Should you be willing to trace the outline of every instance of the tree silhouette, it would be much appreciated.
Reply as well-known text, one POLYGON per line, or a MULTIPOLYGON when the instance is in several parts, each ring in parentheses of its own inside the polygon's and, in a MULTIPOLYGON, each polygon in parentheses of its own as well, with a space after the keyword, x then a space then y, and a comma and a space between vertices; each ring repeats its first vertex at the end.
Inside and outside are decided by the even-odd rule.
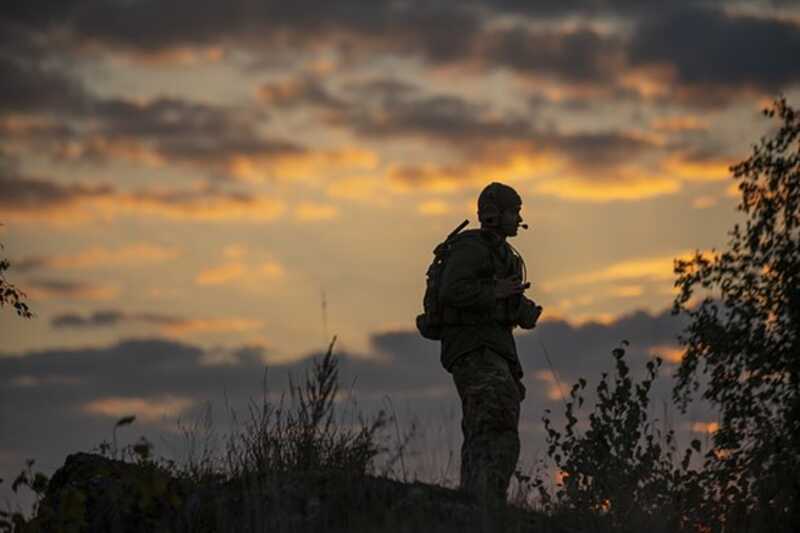
MULTIPOLYGON (((7 305, 12 305, 19 316, 26 318, 30 318, 33 316, 28 306, 24 300, 26 297, 25 293, 9 282, 5 276, 5 272, 10 266, 10 262, 5 258, 0 258, 0 307, 4 307, 7 305)), ((0 242, 0 251, 4 248, 0 242)))
POLYGON ((690 260, 675 260, 676 287, 680 289, 673 306, 673 313, 686 313, 691 320, 679 340, 687 349, 676 375, 674 397, 683 411, 703 381, 702 396, 720 409, 720 427, 714 434, 714 448, 706 457, 706 471, 718 488, 714 496, 729 520, 744 521, 766 520, 784 527, 796 522, 800 501, 800 115, 781 97, 763 114, 782 123, 753 147, 752 156, 730 168, 742 194, 738 209, 747 216, 744 229, 737 223, 730 232, 727 251, 705 255, 699 252, 690 260), (704 300, 694 306, 695 296, 704 300))

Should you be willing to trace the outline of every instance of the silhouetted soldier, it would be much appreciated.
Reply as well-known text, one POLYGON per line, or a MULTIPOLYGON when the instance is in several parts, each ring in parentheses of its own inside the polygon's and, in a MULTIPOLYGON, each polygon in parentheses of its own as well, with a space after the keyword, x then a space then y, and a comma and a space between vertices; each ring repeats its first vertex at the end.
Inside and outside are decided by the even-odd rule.
POLYGON ((461 487, 484 501, 505 500, 507 489, 518 459, 520 448, 518 429, 520 402, 524 399, 525 389, 521 381, 523 374, 512 333, 515 326, 533 329, 543 309, 523 295, 531 283, 524 283, 525 267, 522 258, 505 240, 516 235, 521 222, 521 198, 511 187, 495 182, 487 186, 478 198, 478 214, 482 228, 464 231, 455 241, 442 273, 439 297, 443 310, 444 326, 442 332, 441 359, 443 365, 452 375, 462 402, 462 420, 463 442, 461 453, 461 487))

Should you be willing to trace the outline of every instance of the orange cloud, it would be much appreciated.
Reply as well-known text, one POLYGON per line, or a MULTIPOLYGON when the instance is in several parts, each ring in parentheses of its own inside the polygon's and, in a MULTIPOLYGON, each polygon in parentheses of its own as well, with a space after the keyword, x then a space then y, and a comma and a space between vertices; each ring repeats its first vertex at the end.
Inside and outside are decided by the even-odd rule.
POLYGON ((262 264, 259 268, 260 273, 265 276, 272 279, 277 279, 282 277, 285 275, 285 271, 282 265, 275 261, 271 260, 262 264))
POLYGON ((548 290, 556 290, 579 285, 645 278, 653 280, 668 280, 674 277, 673 267, 675 259, 688 259, 694 256, 694 251, 683 251, 674 255, 670 255, 632 259, 612 264, 604 268, 595 271, 574 275, 556 280, 547 284, 548 290))
POLYGON ((181 414, 193 405, 193 399, 186 397, 166 395, 158 398, 128 397, 110 397, 100 398, 84 404, 81 409, 86 413, 108 417, 117 418, 134 414, 138 420, 145 422, 154 422, 165 416, 175 416, 181 414))
POLYGON ((609 291, 611 295, 616 297, 623 298, 628 298, 640 296, 643 294, 644 290, 641 285, 624 285, 622 286, 614 287, 609 291))
POLYGON ((308 202, 304 202, 295 207, 294 214, 294 218, 297 220, 306 222, 328 220, 338 217, 338 210, 335 206, 331 205, 308 202))
POLYGON ((541 181, 535 185, 535 190, 540 193, 552 195, 563 199, 593 202, 606 202, 618 200, 639 200, 674 193, 681 189, 681 183, 673 177, 665 175, 648 174, 635 167, 628 166, 615 169, 612 176, 604 175, 599 172, 592 176, 581 173, 577 175, 556 178, 541 181))
POLYGON ((247 255, 248 251, 247 247, 242 244, 233 244, 226 246, 223 250, 223 256, 229 259, 236 260, 240 259, 247 255))
POLYGON ((245 279, 255 281, 264 279, 275 280, 282 278, 285 274, 285 269, 279 262, 271 259, 254 267, 237 260, 233 260, 221 265, 202 270, 195 278, 195 282, 199 285, 221 285, 245 279))
POLYGON ((111 58, 116 61, 131 60, 149 66, 191 66, 202 64, 219 62, 225 56, 225 50, 219 46, 182 46, 170 48, 145 51, 128 49, 124 55, 112 54, 111 58))
POLYGON ((240 278, 244 276, 246 272, 246 266, 238 262, 231 262, 226 264, 206 269, 200 272, 195 278, 195 282, 200 285, 215 285, 224 284, 240 278))
POLYGON ((697 421, 690 424, 690 429, 695 432, 702 433, 708 433, 708 434, 716 432, 719 428, 719 424, 716 422, 701 422, 697 421))
POLYGON ((679 364, 682 360, 683 356, 685 353, 685 349, 672 345, 657 345, 649 348, 647 352, 650 355, 654 357, 659 356, 667 362, 673 364, 679 364))
POLYGON ((429 200, 431 201, 426 201, 418 205, 417 209, 419 213, 429 216, 435 216, 447 214, 452 210, 451 206, 445 202, 440 200, 429 200))
POLYGON ((570 391, 564 386, 559 391, 559 386, 552 372, 545 370, 538 370, 533 374, 533 378, 546 384, 547 384, 547 395, 548 399, 556 401, 557 400, 561 400, 568 397, 570 391))
POLYGON ((351 176, 344 178, 336 179, 327 186, 326 191, 327 195, 333 198, 337 198, 351 200, 364 201, 374 206, 384 207, 390 204, 389 200, 386 197, 390 192, 384 179, 379 176, 351 176))
POLYGON ((547 383, 555 383, 554 375, 550 372, 545 370, 537 370, 533 375, 534 379, 547 383))
POLYGON ((568 397, 569 392, 565 386, 560 389, 558 385, 554 383, 550 385, 547 389, 547 395, 548 399, 555 401, 564 399, 568 397))
POLYGON ((741 191, 739 188, 741 182, 734 182, 727 186, 725 190, 725 196, 731 198, 735 198, 739 199, 742 195, 741 191))
POLYGON ((574 325, 581 326, 589 324, 593 324, 610 325, 614 323, 619 319, 619 315, 611 313, 588 313, 584 314, 576 314, 568 321, 574 325))
POLYGON ((728 159, 719 158, 699 160, 693 160, 685 156, 678 155, 667 158, 663 163, 666 172, 679 177, 688 181, 720 181, 729 179, 731 175, 729 168, 735 162, 728 159))

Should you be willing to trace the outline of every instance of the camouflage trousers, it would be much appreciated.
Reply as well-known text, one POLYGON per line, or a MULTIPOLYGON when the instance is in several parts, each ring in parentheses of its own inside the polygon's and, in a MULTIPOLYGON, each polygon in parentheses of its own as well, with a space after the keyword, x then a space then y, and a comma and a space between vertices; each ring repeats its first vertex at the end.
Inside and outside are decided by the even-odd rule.
POLYGON ((508 362, 500 355, 487 348, 482 348, 459 357, 451 370, 462 404, 462 421, 463 443, 461 451, 461 488, 483 501, 506 499, 506 493, 519 456, 520 444, 518 429, 521 403, 525 389, 512 375, 508 362))

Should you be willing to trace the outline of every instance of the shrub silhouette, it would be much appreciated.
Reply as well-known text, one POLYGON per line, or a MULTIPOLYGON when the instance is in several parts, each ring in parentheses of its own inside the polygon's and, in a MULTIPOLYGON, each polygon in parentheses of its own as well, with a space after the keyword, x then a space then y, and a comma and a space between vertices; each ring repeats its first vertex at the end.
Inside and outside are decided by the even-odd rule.
POLYGON ((532 481, 545 509, 565 521, 585 525, 591 524, 594 531, 639 531, 645 528, 655 531, 671 531, 688 530, 699 523, 694 504, 699 489, 697 472, 690 468, 691 455, 700 449, 700 442, 695 440, 679 457, 673 428, 660 430, 648 414, 651 388, 661 364, 661 358, 656 358, 647 362, 647 376, 638 383, 631 378, 624 347, 613 350, 615 372, 610 383, 608 373, 604 373, 596 388, 596 403, 588 418, 588 427, 581 433, 576 412, 585 402, 584 392, 587 382, 582 378, 570 389, 570 398, 565 404, 566 423, 562 432, 555 428, 548 409, 543 419, 548 443, 547 454, 561 473, 561 485, 554 491, 547 488, 547 475, 541 474, 532 481))
POLYGON ((386 449, 378 442, 389 418, 383 410, 372 420, 368 421, 360 417, 358 429, 345 429, 334 420, 336 398, 338 390, 338 361, 333 354, 334 338, 322 359, 314 361, 312 370, 307 373, 301 386, 290 379, 290 395, 294 409, 284 409, 284 395, 277 406, 264 401, 259 409, 251 405, 247 432, 240 434, 241 439, 231 439, 228 444, 228 463, 234 475, 250 471, 277 473, 340 470, 362 476, 373 472, 374 458, 386 449))

